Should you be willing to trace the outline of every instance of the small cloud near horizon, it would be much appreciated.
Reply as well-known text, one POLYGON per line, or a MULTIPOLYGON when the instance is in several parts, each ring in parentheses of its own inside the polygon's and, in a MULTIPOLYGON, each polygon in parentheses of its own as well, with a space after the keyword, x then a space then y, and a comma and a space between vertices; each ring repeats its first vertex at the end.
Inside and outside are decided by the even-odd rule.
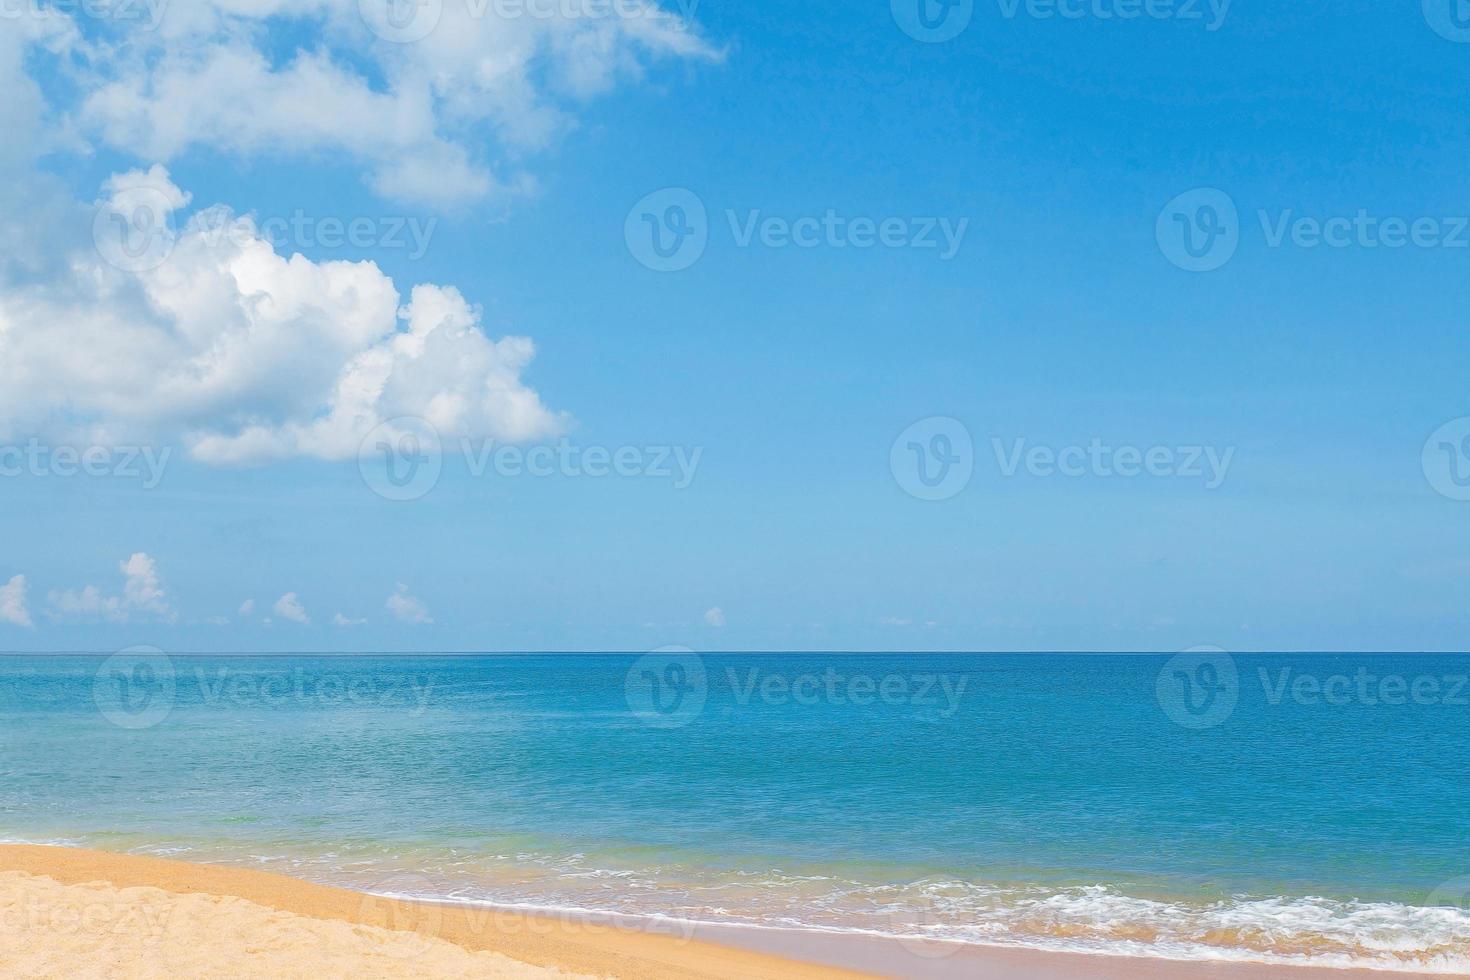
POLYGON ((434 620, 423 602, 410 594, 408 587, 405 583, 398 583, 395 592, 385 601, 385 607, 400 622, 412 625, 434 624, 434 620))
POLYGON ((307 626, 310 622, 310 618, 296 592, 287 592, 274 605, 274 614, 283 619, 307 626))

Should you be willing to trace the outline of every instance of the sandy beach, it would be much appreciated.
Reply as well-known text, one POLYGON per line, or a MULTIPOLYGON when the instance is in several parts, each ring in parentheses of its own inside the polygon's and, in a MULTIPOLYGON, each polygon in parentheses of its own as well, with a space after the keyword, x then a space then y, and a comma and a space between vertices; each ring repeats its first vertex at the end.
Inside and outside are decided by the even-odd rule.
POLYGON ((668 935, 582 919, 526 915, 518 912, 391 900, 253 870, 65 848, 15 845, 0 847, 0 968, 5 976, 115 978, 352 976, 422 978, 502 977, 542 980, 561 978, 794 978, 800 980, 878 975, 945 978, 982 976, 1042 980, 1173 977, 1260 980, 1270 977, 1334 980, 1426 976, 1419 974, 1217 963, 1193 963, 967 946, 920 948, 874 938, 700 926, 692 934, 668 935))

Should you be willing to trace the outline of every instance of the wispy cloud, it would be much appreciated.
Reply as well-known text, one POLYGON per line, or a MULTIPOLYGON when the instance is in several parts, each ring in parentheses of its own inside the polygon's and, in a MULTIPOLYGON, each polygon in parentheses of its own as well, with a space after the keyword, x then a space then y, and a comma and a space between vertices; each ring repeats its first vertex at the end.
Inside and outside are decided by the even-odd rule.
POLYGON ((310 624, 310 618, 296 592, 288 592, 279 598, 274 605, 274 615, 282 619, 304 625, 310 624))
POLYGON ((118 564, 124 578, 122 595, 109 595, 96 585, 88 585, 79 590, 52 591, 48 595, 48 617, 55 621, 99 619, 122 624, 137 616, 168 622, 176 621, 177 615, 170 602, 154 559, 147 554, 139 552, 118 564))
POLYGON ((430 624, 434 622, 425 604, 417 598, 411 595, 407 585, 398 583, 394 592, 386 601, 385 606, 392 615, 400 622, 415 625, 430 624))
POLYGON ((0 622, 30 629, 35 627, 29 610, 27 595, 27 578, 19 574, 14 576, 4 585, 0 587, 0 622))

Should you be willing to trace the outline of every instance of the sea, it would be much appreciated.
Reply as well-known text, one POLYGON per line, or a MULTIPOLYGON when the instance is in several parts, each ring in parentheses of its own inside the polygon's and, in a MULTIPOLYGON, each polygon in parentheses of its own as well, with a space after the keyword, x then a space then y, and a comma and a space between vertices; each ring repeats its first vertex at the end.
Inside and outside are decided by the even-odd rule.
POLYGON ((0 838, 260 867, 375 894, 667 922, 705 923, 1156 957, 1470 973, 1470 655, 1234 654, 1206 647, 1174 655, 990 654, 699 654, 680 648, 622 655, 180 656, 141 646, 110 655, 0 657, 0 838))

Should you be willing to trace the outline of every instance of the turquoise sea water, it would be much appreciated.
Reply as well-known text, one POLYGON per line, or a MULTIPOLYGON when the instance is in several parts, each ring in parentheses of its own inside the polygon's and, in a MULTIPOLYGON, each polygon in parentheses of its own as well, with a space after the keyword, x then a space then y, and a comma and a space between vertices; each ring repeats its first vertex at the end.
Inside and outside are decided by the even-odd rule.
POLYGON ((484 902, 1182 957, 1366 964, 1449 971, 1470 968, 1470 657, 1381 655, 1141 656, 1013 655, 710 655, 674 651, 646 656, 326 657, 18 657, 0 658, 0 837, 239 862, 377 892, 484 902))

